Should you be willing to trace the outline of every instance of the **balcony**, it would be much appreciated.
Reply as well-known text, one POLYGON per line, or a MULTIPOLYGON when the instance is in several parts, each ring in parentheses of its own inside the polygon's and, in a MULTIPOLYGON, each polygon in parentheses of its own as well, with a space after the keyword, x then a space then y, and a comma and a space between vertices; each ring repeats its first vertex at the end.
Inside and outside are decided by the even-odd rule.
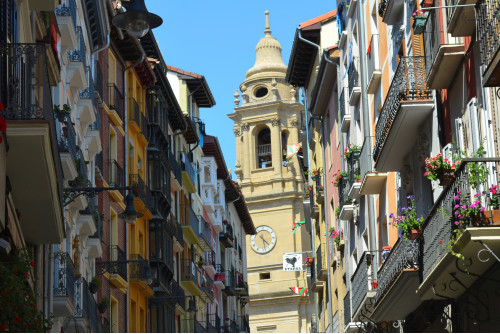
POLYGON ((125 262, 127 259, 126 253, 119 246, 115 245, 110 245, 110 261, 118 261, 123 263, 111 263, 109 269, 109 280, 111 284, 123 291, 125 290, 128 284, 127 281, 128 280, 127 273, 127 265, 125 262))
POLYGON ((212 233, 212 230, 209 223, 204 221, 202 217, 200 224, 201 224, 199 231, 200 231, 198 235, 200 248, 204 251, 208 252, 209 251, 214 251, 215 247, 215 240, 212 233))
POLYGON ((376 168, 378 172, 397 171, 402 170, 404 157, 415 147, 419 132, 419 128, 424 121, 428 120, 434 107, 431 92, 426 85, 426 78, 424 64, 424 57, 402 57, 393 78, 376 125, 376 141, 373 153, 376 168))
POLYGON ((54 298, 53 305, 54 315, 57 317, 64 317, 71 316, 76 312, 74 299, 75 293, 75 269, 71 257, 68 253, 56 253, 54 256, 54 281, 53 294, 54 298))
MULTIPOLYGON (((475 10, 473 6, 468 7, 461 7, 447 8, 448 23, 448 32, 454 37, 459 37, 472 36, 476 28, 476 23, 475 10)), ((476 4, 478 0, 445 0, 445 5, 449 6, 453 6, 469 4, 476 4)))
POLYGON ((184 233, 184 238, 188 240, 190 244, 198 244, 199 241, 198 237, 200 229, 200 222, 198 217, 188 203, 181 206, 181 223, 184 233))
POLYGON ((130 265, 129 269, 130 283, 136 284, 140 286, 144 293, 149 296, 155 295, 153 291, 149 286, 148 281, 152 276, 147 277, 152 273, 148 273, 149 265, 147 260, 143 258, 140 254, 130 254, 129 256, 130 260, 135 261, 128 264, 130 265))
POLYGON ((478 39, 481 57, 481 65, 487 66, 483 74, 483 85, 486 87, 496 87, 500 86, 500 51, 500 18, 497 16, 500 9, 500 3, 495 0, 485 0, 477 3, 476 7, 477 15, 476 21, 477 23, 477 35, 482 37, 478 39))
POLYGON ((399 319, 405 319, 407 315, 417 308, 421 302, 419 297, 414 293, 407 293, 417 290, 419 283, 420 239, 404 241, 400 238, 391 251, 389 256, 382 265, 378 272, 377 281, 378 281, 376 294, 373 300, 374 310, 372 315, 372 319, 379 321, 399 319))
POLYGON ((63 122, 59 122, 58 130, 58 145, 64 178, 67 181, 73 180, 78 174, 75 162, 77 158, 76 139, 76 135, 74 127, 71 121, 71 119, 68 115, 64 117, 63 122))
POLYGON ((171 280, 171 291, 173 296, 178 296, 182 297, 174 300, 176 304, 176 311, 178 311, 182 313, 184 313, 187 308, 186 307, 186 298, 181 298, 186 295, 184 290, 179 284, 176 280, 171 280))
MULTIPOLYGON (((483 220, 479 223, 472 221, 460 231, 453 222, 458 219, 454 216, 454 207, 457 203, 454 198, 460 190, 465 197, 471 198, 476 192, 469 184, 470 176, 465 167, 472 163, 486 163, 489 173, 500 160, 499 158, 475 158, 473 159, 463 159, 456 173, 456 177, 453 183, 443 190, 432 208, 423 225, 422 268, 423 281, 417 291, 417 295, 423 300, 446 298, 456 299, 460 296, 482 277, 495 262, 492 254, 500 254, 500 227, 497 222, 493 223, 489 220, 483 220), (464 257, 463 261, 452 255, 448 249, 464 257)), ((489 213, 490 206, 484 205, 489 213)), ((485 202, 483 197, 481 202, 485 202)))
POLYGON ((244 278, 243 274, 237 272, 236 274, 236 278, 237 282, 235 289, 236 294, 241 298, 245 299, 249 294, 248 288, 248 284, 245 280, 244 282, 244 278))
POLYGON ((215 264, 214 266, 216 272, 214 276, 214 285, 218 288, 216 289, 223 290, 225 287, 224 283, 225 279, 225 274, 224 267, 220 264, 215 264))
POLYGON ((425 55, 425 64, 427 80, 427 87, 431 89, 447 89, 450 85, 458 68, 461 64, 465 54, 463 39, 459 37, 452 37, 447 30, 446 22, 446 18, 441 15, 439 11, 435 10, 429 11, 423 36, 425 55))
POLYGON ((348 168, 347 167, 348 177, 348 197, 351 199, 357 199, 360 197, 361 179, 360 181, 361 176, 360 171, 360 159, 361 151, 353 151, 347 160, 347 164, 348 168))
POLYGON ((370 317, 372 312, 372 299, 375 295, 376 291, 376 286, 372 280, 373 274, 373 267, 372 263, 373 255, 366 252, 364 252, 351 279, 352 307, 352 320, 356 322, 370 317))
POLYGON ((60 5, 54 11, 56 15, 57 23, 61 36, 61 52, 65 54, 68 50, 76 48, 78 41, 76 33, 77 21, 77 9, 76 0, 68 0, 65 5, 60 5))
POLYGON ((357 326, 353 326, 351 316, 351 308, 350 291, 346 291, 348 292, 344 298, 344 327, 342 331, 342 332, 349 333, 353 331, 349 329, 353 327, 357 330, 357 326))
POLYGON ((170 217, 171 223, 175 226, 175 230, 174 241, 175 241, 174 245, 174 249, 178 252, 182 252, 184 243, 183 230, 181 224, 176 220, 175 216, 171 213, 170 217))
POLYGON ((379 15, 382 19, 382 21, 388 25, 394 25, 402 21, 403 17, 404 8, 405 2, 404 0, 380 0, 378 11, 379 15))
POLYGON ((387 178, 387 173, 379 173, 373 168, 372 143, 376 137, 365 137, 360 156, 360 164, 361 186, 359 191, 360 195, 379 194, 382 192, 385 186, 387 178))
POLYGON ((205 263, 203 266, 204 271, 211 276, 213 276, 216 274, 215 263, 215 253, 211 251, 206 251, 204 254, 204 259, 205 263))
POLYGON ((75 283, 75 301, 76 309, 73 320, 69 324, 68 331, 77 332, 92 332, 97 333, 101 332, 97 306, 95 299, 88 289, 88 284, 84 278, 80 278, 75 283))
POLYGON ((213 292, 213 282, 212 278, 208 275, 203 273, 200 277, 200 282, 202 293, 200 297, 205 303, 209 303, 213 302, 214 297, 213 292))
POLYGON ((151 133, 155 134, 154 136, 158 135, 157 141, 166 144, 168 141, 169 132, 168 129, 169 125, 168 114, 168 106, 163 104, 163 94, 160 90, 156 90, 152 89, 146 96, 146 104, 147 116, 151 133))
POLYGON ((325 253, 326 248, 324 243, 321 243, 316 250, 316 255, 315 259, 316 269, 315 274, 316 272, 316 283, 315 288, 317 289, 319 287, 323 288, 323 282, 326 282, 327 280, 328 267, 327 262, 326 251, 325 253))
POLYGON ((181 278, 181 283, 183 287, 187 290, 194 296, 199 296, 202 294, 201 287, 201 281, 200 279, 201 275, 200 270, 196 264, 189 259, 181 259, 181 271, 182 269, 181 278))
POLYGON ((78 26, 76 32, 78 40, 78 44, 76 49, 70 50, 67 52, 69 61, 66 67, 67 75, 67 80, 70 84, 71 92, 77 92, 84 89, 88 85, 86 75, 86 48, 84 40, 82 28, 78 26))
POLYGON ((147 123, 146 119, 144 115, 141 111, 138 102, 133 98, 129 98, 128 103, 128 123, 131 128, 138 134, 140 139, 147 145, 147 141, 146 137, 147 133, 147 123))
POLYGON ((135 197, 134 202, 139 208, 139 212, 146 208, 150 208, 152 203, 152 198, 150 192, 142 178, 139 174, 129 174, 129 184, 132 189, 131 191, 135 197))
POLYGON ((173 153, 169 150, 167 155, 167 159, 175 179, 179 185, 181 188, 182 186, 182 173, 181 168, 175 157, 175 154, 173 153))
POLYGON ((165 220, 168 216, 171 205, 171 183, 169 163, 164 153, 155 149, 148 149, 149 175, 149 184, 150 190, 158 201, 156 209, 162 209, 156 213, 160 214, 165 220))
MULTIPOLYGON (((124 187, 124 173, 123 169, 116 160, 112 159, 108 159, 108 174, 106 177, 107 183, 112 187, 124 187)), ((125 196, 125 192, 122 190, 112 190, 114 191, 109 191, 114 200, 118 202, 123 201, 123 196, 125 196)))
POLYGON ((197 180, 196 175, 193 166, 193 164, 189 155, 184 152, 181 152, 181 159, 182 181, 182 185, 183 183, 185 189, 190 193, 194 193, 198 190, 196 188, 197 180))
POLYGON ((109 108, 110 112, 108 114, 112 121, 115 126, 120 126, 123 124, 124 116, 124 101, 123 96, 118 88, 115 83, 108 83, 108 99, 107 104, 109 108))
POLYGON ((0 44, 0 99, 6 108, 0 113, 8 122, 7 134, 9 147, 7 171, 12 189, 12 197, 16 199, 16 209, 22 213, 21 229, 26 242, 32 244, 59 244, 64 238, 64 222, 62 210, 62 191, 63 173, 57 145, 58 144, 51 92, 47 71, 48 65, 46 57, 49 55, 44 44, 0 44), (44 218, 41 222, 40 217, 44 218))
POLYGON ((225 279, 224 284, 225 286, 223 292, 228 296, 232 296, 236 295, 236 277, 234 272, 232 271, 226 271, 225 274, 225 279))
POLYGON ((154 291, 167 291, 170 279, 174 273, 174 262, 173 241, 173 237, 166 227, 164 220, 154 219, 149 221, 149 233, 150 237, 149 242, 149 256, 152 267, 152 272, 154 281, 153 288, 154 291))
POLYGON ((342 88, 342 91, 339 100, 339 111, 341 122, 341 131, 345 133, 348 132, 351 120, 351 116, 348 109, 346 112, 346 103, 345 96, 346 88, 342 88))
POLYGON ((224 232, 219 234, 219 240, 222 245, 226 248, 232 248, 233 246, 233 242, 234 238, 233 237, 233 233, 232 226, 230 225, 224 225, 224 232))
MULTIPOLYGON (((96 122, 97 118, 97 114, 94 107, 94 102, 93 81, 89 71, 87 71, 88 78, 86 88, 79 91, 78 97, 79 97, 78 101, 77 106, 78 111, 77 116, 80 120, 81 131, 85 134, 87 134, 87 128, 92 124, 96 122)), ((98 142, 100 152, 100 139, 98 142)), ((95 142, 93 145, 96 146, 95 142)))
POLYGON ((339 206, 341 209, 340 213, 339 218, 343 220, 348 220, 352 219, 354 215, 355 205, 352 201, 348 196, 350 188, 348 177, 343 177, 338 181, 339 201, 339 206))
POLYGON ((353 57, 352 61, 348 69, 348 77, 349 99, 349 105, 354 106, 358 101, 361 94, 360 81, 359 72, 358 74, 359 61, 359 57, 353 57))
POLYGON ((379 86, 382 74, 381 69, 380 63, 379 34, 373 34, 370 41, 370 51, 367 56, 368 76, 368 83, 366 89, 368 94, 375 94, 379 86))

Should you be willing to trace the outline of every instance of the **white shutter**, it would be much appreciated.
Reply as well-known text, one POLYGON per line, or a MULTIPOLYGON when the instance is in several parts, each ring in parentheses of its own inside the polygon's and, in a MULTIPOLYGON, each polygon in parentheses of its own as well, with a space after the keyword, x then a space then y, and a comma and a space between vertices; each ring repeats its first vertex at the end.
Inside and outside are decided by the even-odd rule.
POLYGON ((465 150, 464 135, 463 130, 462 119, 460 118, 456 118, 455 121, 456 144, 458 148, 462 149, 460 150, 465 150))
POLYGON ((451 143, 450 143, 443 147, 442 152, 443 158, 447 159, 452 162, 453 162, 452 149, 453 148, 451 143))
POLYGON ((480 136, 478 116, 477 102, 477 98, 472 98, 467 105, 468 116, 469 124, 470 140, 469 155, 473 155, 477 151, 480 146, 482 141, 480 136))

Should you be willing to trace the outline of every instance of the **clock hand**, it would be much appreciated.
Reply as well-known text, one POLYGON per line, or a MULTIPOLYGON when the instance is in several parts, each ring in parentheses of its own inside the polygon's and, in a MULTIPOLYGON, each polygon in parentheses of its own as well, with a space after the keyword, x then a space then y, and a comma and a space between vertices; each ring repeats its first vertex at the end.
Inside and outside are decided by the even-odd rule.
POLYGON ((263 235, 260 235, 260 236, 264 243, 269 245, 269 243, 264 239, 263 235))

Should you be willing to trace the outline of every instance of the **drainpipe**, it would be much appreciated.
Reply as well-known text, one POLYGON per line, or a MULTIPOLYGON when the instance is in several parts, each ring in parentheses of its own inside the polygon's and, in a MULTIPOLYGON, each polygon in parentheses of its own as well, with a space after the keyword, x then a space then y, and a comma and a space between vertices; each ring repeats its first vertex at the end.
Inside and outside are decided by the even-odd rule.
MULTIPOLYGON (((361 80, 362 104, 362 109, 364 114, 363 121, 364 132, 366 138, 368 133, 368 143, 370 148, 372 147, 371 134, 372 129, 370 119, 371 119, 370 114, 367 94, 365 89, 367 80, 366 76, 367 74, 367 67, 365 63, 364 52, 366 50, 365 29, 364 6, 363 8, 364 1, 361 0, 358 6, 360 21, 359 19, 360 25, 361 37, 360 41, 361 47, 360 61, 361 67, 361 80)), ((373 195, 368 195, 369 203, 369 211, 370 245, 369 249, 378 249, 376 234, 375 212, 373 195)), ((373 262, 372 268, 373 272, 373 280, 377 280, 378 257, 374 256, 372 260, 373 262)), ((371 161, 372 166, 373 168, 373 161, 371 161)))
MULTIPOLYGON (((307 93, 307 89, 304 84, 303 90, 304 94, 305 120, 306 124, 306 131, 307 149, 309 152, 309 125, 308 116, 307 93)), ((320 55, 320 46, 312 42, 305 39, 301 36, 301 28, 299 25, 298 30, 298 38, 302 41, 317 48, 318 48, 318 64, 321 60, 320 55)), ((313 223, 311 217, 311 231, 312 229, 311 238, 311 244, 312 248, 313 258, 315 257, 315 224, 313 223)), ((319 313, 318 298, 316 292, 314 296, 316 316, 316 331, 318 331, 319 324, 318 317, 319 313)), ((311 162, 311 155, 308 151, 308 167, 311 168, 310 160, 311 162)), ((311 176, 308 172, 308 183, 311 182, 311 176)), ((309 208, 311 212, 314 208, 309 208)), ((316 271, 314 275, 317 275, 316 271)), ((316 258, 314 264, 317 260, 316 258)))
MULTIPOLYGON (((141 45, 137 42, 142 53, 138 61, 126 67, 123 72, 124 92, 123 91, 124 101, 124 118, 123 122, 125 134, 124 139, 124 161, 125 165, 124 168, 126 175, 125 182, 125 186, 129 186, 128 161, 128 136, 127 113, 128 104, 127 101, 127 87, 126 72, 131 69, 143 62, 145 58, 145 52, 141 45)), ((125 245, 128 259, 128 255, 129 246, 128 248, 129 232, 129 226, 126 226, 125 241, 125 245)), ((127 332, 129 332, 129 322, 127 318, 126 324, 127 332)), ((127 314, 130 314, 129 304, 127 301, 127 314)), ((129 289, 129 285, 127 285, 127 297, 130 294, 129 289)), ((129 273, 129 269, 127 265, 127 276, 129 273)))

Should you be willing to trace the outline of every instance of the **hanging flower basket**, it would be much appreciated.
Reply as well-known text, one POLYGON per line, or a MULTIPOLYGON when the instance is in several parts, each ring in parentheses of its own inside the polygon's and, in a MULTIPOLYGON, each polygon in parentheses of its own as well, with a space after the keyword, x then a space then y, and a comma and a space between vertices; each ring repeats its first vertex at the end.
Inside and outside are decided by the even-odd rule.
POLYGON ((420 229, 412 229, 407 236, 408 240, 414 240, 420 237, 422 230, 420 229))
POLYGON ((414 20, 413 24, 414 34, 417 35, 422 34, 425 28, 426 23, 428 16, 426 15, 424 16, 414 16, 414 20))
POLYGON ((455 174, 453 169, 445 169, 439 177, 439 185, 443 187, 447 187, 448 186, 452 183, 455 178, 455 174))
POLYGON ((484 211, 484 219, 491 223, 493 225, 500 225, 500 210, 498 209, 494 209, 496 210, 490 210, 484 211))

